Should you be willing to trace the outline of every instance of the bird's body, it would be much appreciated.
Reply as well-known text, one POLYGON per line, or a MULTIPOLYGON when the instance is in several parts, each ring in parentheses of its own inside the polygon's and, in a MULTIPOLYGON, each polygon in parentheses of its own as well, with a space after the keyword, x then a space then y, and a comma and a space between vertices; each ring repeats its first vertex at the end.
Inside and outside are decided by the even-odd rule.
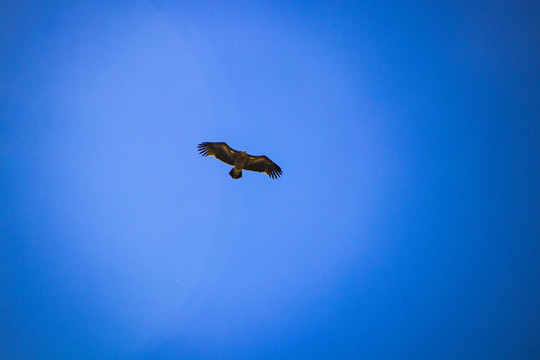
POLYGON ((242 170, 244 167, 247 161, 247 155, 246 151, 242 151, 235 159, 234 162, 234 166, 230 173, 231 177, 235 179, 237 179, 242 177, 242 170))
POLYGON ((198 145, 198 151, 203 156, 214 156, 218 159, 228 164, 233 166, 233 168, 229 173, 232 178, 237 179, 242 178, 242 170, 247 170, 266 173, 269 176, 274 179, 281 176, 282 172, 281 168, 267 157, 265 156, 253 156, 246 153, 246 151, 238 151, 231 148, 224 142, 204 142, 198 145))

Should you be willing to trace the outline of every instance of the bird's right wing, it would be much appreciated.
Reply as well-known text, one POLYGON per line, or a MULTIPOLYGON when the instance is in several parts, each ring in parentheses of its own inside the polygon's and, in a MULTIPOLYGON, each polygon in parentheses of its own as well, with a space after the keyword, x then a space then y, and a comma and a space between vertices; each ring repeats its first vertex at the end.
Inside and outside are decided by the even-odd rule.
POLYGON ((198 145, 198 150, 201 155, 205 157, 208 156, 214 156, 218 159, 230 165, 234 165, 234 160, 236 156, 239 152, 235 150, 230 147, 224 142, 204 142, 198 145))

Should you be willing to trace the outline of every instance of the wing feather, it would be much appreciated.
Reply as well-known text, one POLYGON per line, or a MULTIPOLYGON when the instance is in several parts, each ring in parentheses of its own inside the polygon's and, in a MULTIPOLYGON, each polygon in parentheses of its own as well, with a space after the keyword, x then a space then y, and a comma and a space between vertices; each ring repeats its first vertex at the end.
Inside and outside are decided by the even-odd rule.
POLYGON ((209 156, 213 156, 222 161, 230 165, 234 165, 234 160, 240 152, 231 148, 224 142, 204 142, 198 145, 198 150, 200 154, 204 157, 209 156))
POLYGON ((249 155, 243 168, 247 170, 266 173, 269 176, 274 179, 276 179, 282 175, 282 171, 281 168, 267 157, 263 155, 264 156, 255 156, 249 155))

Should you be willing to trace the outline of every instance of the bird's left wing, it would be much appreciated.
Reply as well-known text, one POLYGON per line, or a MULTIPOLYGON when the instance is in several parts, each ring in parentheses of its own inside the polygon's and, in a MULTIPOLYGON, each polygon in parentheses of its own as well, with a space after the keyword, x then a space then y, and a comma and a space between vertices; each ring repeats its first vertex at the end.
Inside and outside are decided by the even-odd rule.
POLYGON ((275 179, 281 176, 282 172, 281 168, 267 157, 263 155, 264 156, 255 156, 249 155, 243 168, 247 170, 259 172, 263 172, 272 178, 275 179))

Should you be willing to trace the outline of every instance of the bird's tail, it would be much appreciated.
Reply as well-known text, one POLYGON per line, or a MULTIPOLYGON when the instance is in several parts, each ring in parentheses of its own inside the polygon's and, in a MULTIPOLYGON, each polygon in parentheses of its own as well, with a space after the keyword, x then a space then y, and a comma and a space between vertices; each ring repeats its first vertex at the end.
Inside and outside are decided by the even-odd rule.
POLYGON ((238 179, 242 177, 242 169, 238 169, 233 168, 229 173, 230 176, 234 179, 238 179))

